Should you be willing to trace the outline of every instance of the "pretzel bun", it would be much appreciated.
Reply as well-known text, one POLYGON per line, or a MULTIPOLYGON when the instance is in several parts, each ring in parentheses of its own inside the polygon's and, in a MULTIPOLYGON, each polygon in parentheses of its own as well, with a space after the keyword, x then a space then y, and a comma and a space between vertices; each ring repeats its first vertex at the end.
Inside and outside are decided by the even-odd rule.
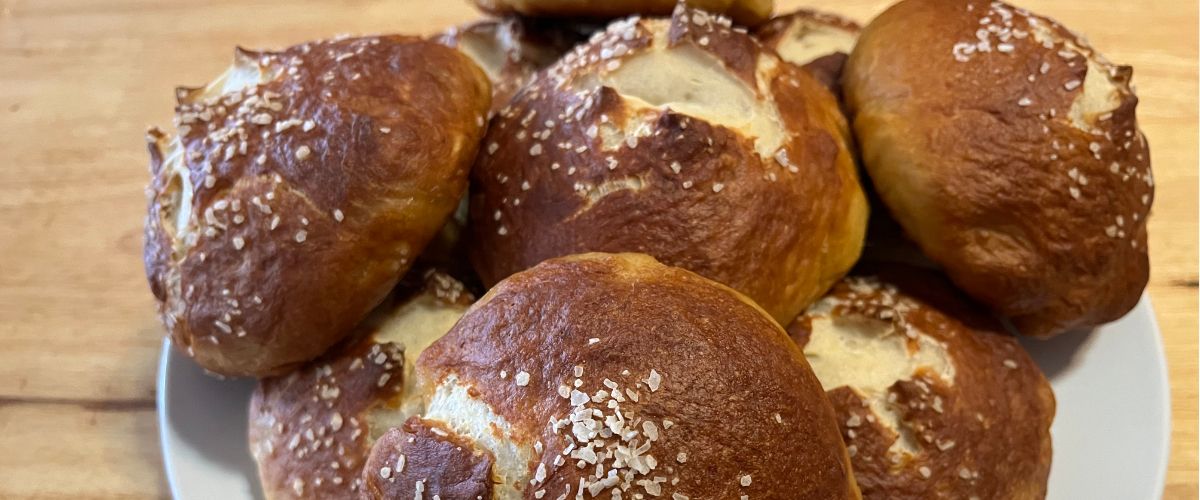
POLYGON ((956 0, 903 0, 866 26, 845 68, 844 89, 868 173, 882 199, 911 238, 968 294, 1008 318, 1024 334, 1045 338, 1067 330, 1095 326, 1121 317, 1136 304, 1148 279, 1146 220, 1154 196, 1149 151, 1135 117, 1137 99, 1130 85, 1131 67, 1111 65, 1081 38, 1051 20, 999 2, 956 0))
POLYGON ((755 34, 764 46, 776 51, 783 60, 803 67, 829 88, 838 91, 843 67, 856 42, 861 27, 854 21, 837 15, 808 9, 799 9, 788 14, 778 15, 756 30, 755 34))
POLYGON ((515 14, 538 17, 559 17, 606 19, 611 19, 633 15, 661 16, 670 14, 679 3, 686 3, 687 7, 701 9, 712 13, 726 15, 739 24, 753 26, 769 19, 773 8, 773 0, 606 0, 602 1, 588 0, 475 0, 475 4, 483 10, 496 15, 515 14))
POLYGON ((1049 383, 1019 344, 985 313, 959 299, 954 289, 934 274, 901 267, 889 267, 876 276, 847 278, 789 327, 834 404, 863 498, 884 500, 898 498, 945 499, 989 498, 1044 499, 1051 460, 1051 427, 1056 405, 1049 383))
POLYGON ((412 373, 415 359, 426 347, 449 330, 473 300, 459 282, 439 271, 425 271, 423 284, 401 285, 386 304, 379 306, 351 338, 318 359, 285 376, 262 379, 251 399, 249 438, 251 452, 258 465, 262 487, 267 499, 358 499, 362 487, 360 474, 373 442, 391 428, 402 424, 410 416, 422 413, 422 400, 412 373))
POLYGON ((535 72, 551 64, 577 44, 582 42, 600 28, 587 23, 542 21, 526 18, 509 17, 498 19, 488 19, 452 28, 434 37, 439 43, 459 49, 483 69, 491 81, 493 90, 492 109, 493 113, 503 108, 517 91, 529 81, 535 72))
POLYGON ((220 374, 262 376, 282 373, 316 357, 348 334, 389 291, 450 214, 465 191, 467 172, 482 135, 491 92, 485 75, 466 57, 441 45, 412 38, 393 36, 312 42, 276 52, 237 51, 234 66, 206 87, 178 91, 177 137, 153 129, 149 134, 151 173, 144 259, 148 278, 173 343, 207 369, 220 374))
POLYGON ((485 495, 459 478, 474 477, 477 467, 488 467, 493 498, 674 498, 846 499, 859 497, 830 406, 797 346, 767 314, 739 293, 685 270, 667 267, 642 254, 586 254, 550 260, 501 282, 470 309, 453 329, 421 354, 416 369, 428 398, 422 418, 411 420, 388 445, 376 444, 370 468, 363 470, 368 493, 402 490, 408 498, 420 487, 424 495, 448 495, 432 486, 460 487, 473 495, 485 495), (447 459, 446 447, 463 448, 447 459))
POLYGON ((492 122, 472 175, 471 223, 474 240, 470 256, 484 283, 489 285, 548 258, 588 251, 648 253, 668 264, 688 269, 749 295, 784 325, 850 269, 860 252, 868 212, 848 144, 848 128, 834 97, 803 70, 783 62, 748 36, 731 29, 727 20, 680 8, 671 19, 631 19, 617 23, 540 74, 492 122))

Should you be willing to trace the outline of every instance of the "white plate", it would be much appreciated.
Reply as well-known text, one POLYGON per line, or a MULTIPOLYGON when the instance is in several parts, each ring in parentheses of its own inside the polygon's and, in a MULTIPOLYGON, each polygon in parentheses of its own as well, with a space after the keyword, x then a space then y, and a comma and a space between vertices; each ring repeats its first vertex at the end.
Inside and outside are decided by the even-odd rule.
MULTIPOLYGON (((1048 499, 1132 500, 1161 498, 1169 451, 1170 405, 1166 366, 1159 330, 1147 297, 1124 318, 1091 332, 1069 333, 1048 341, 1028 341, 1024 343, 1051 381, 1058 401, 1057 414, 1052 430, 1054 451, 1048 499)), ((246 438, 248 402, 254 383, 248 380, 221 381, 211 377, 164 342, 159 368, 158 395, 159 426, 166 474, 174 497, 179 500, 240 499, 262 498, 246 438)))

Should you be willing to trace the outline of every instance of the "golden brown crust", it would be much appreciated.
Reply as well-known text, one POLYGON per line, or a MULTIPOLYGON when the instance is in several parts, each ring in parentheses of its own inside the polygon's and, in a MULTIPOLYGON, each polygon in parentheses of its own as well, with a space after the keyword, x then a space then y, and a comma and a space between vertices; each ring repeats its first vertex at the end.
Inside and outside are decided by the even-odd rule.
MULTIPOLYGON (((524 498, 533 498, 540 489, 551 499, 564 492, 570 497, 597 481, 595 466, 579 450, 589 447, 602 457, 618 444, 639 449, 640 459, 626 459, 612 484, 600 483, 590 495, 607 498, 614 485, 624 488, 623 498, 655 491, 660 499, 682 494, 694 498, 761 498, 814 499, 859 498, 831 411, 819 385, 797 347, 765 312, 732 290, 684 270, 668 267, 640 254, 588 254, 550 260, 501 282, 479 301, 444 338, 424 352, 416 369, 435 386, 452 380, 490 408, 510 428, 500 438, 535 452, 528 470, 533 485, 521 483, 524 498), (598 427, 609 429, 621 414, 624 439, 594 437, 587 432, 597 411, 598 427)), ((611 459, 601 459, 606 472, 615 468, 611 459)))
POLYGON ((836 94, 840 96, 840 80, 843 67, 861 27, 857 22, 835 14, 802 8, 787 14, 778 15, 755 30, 755 35, 764 46, 776 51, 784 60, 801 66, 836 94), (814 40, 819 37, 827 38, 827 40, 814 40))
POLYGON ((1154 195, 1148 148, 1135 120, 1136 97, 1129 86, 1130 68, 1110 64, 1074 34, 1050 20, 1000 2, 908 0, 891 7, 864 30, 846 68, 845 89, 865 164, 879 193, 908 234, 970 295, 1011 320, 1022 333, 1042 337, 1108 322, 1121 316, 1137 304, 1148 277, 1145 221, 1154 195))
POLYGON ((299 45, 280 52, 238 52, 236 67, 205 89, 180 90, 177 111, 179 142, 155 130, 150 135, 151 170, 145 256, 147 275, 174 344, 208 370, 227 375, 276 375, 315 357, 346 335, 387 293, 455 207, 465 188, 467 171, 482 132, 490 97, 488 80, 467 58, 438 44, 405 37, 340 39, 299 45))
POLYGON ((434 37, 434 41, 459 49, 479 65, 487 74, 493 85, 492 114, 500 110, 509 102, 515 93, 531 79, 535 72, 551 64, 577 44, 586 40, 589 35, 603 28, 586 22, 552 22, 515 17, 483 20, 452 28, 434 37))
MULTIPOLYGON (((849 131, 833 97, 807 74, 760 47, 751 37, 734 31, 719 19, 694 10, 681 10, 670 20, 634 20, 618 23, 588 45, 581 46, 541 74, 494 119, 472 175, 472 261, 487 285, 548 258, 587 251, 639 251, 728 285, 754 298, 780 322, 787 322, 838 279, 859 256, 866 219, 866 206, 847 144, 849 131), (648 91, 634 89, 623 95, 617 82, 624 64, 645 72, 645 57, 677 57, 696 62, 691 67, 710 69, 737 99, 742 94, 753 110, 726 123, 697 116, 723 105, 710 102, 686 114, 642 99, 648 91), (769 145, 773 132, 778 134, 778 148, 769 145), (756 129, 757 120, 772 125, 756 129)), ((676 78, 663 69, 659 79, 676 78)))
POLYGON ((368 336, 357 342, 351 342, 287 376, 263 379, 251 399, 249 442, 259 468, 259 477, 266 497, 273 500, 316 498, 347 499, 357 498, 361 485, 360 471, 370 450, 370 430, 366 424, 368 412, 378 407, 398 406, 403 384, 403 347, 392 343, 378 344, 368 336))
POLYGON ((420 498, 437 498, 452 500, 492 499, 493 488, 491 475, 492 455, 485 450, 481 450, 437 423, 413 417, 401 427, 389 430, 375 444, 362 474, 365 485, 361 498, 372 500, 420 498))
POLYGON ((1044 499, 1051 458, 1050 428, 1055 410, 1055 400, 1047 380, 1016 340, 986 313, 960 299, 951 285, 935 274, 899 265, 872 269, 872 278, 852 277, 835 286, 830 295, 789 327, 789 332, 803 348, 809 343, 815 319, 832 317, 834 328, 849 328, 866 323, 888 324, 898 332, 907 332, 909 349, 921 349, 929 340, 942 345, 953 372, 949 380, 929 367, 919 367, 913 376, 897 380, 887 388, 888 407, 897 413, 899 425, 915 448, 912 454, 888 450, 901 438, 868 403, 862 388, 846 386, 828 387, 864 498, 881 499, 987 498, 1044 499))
POLYGON ((405 358, 413 359, 411 342, 416 333, 384 331, 389 317, 404 314, 403 305, 415 302, 425 295, 446 309, 461 312, 474 300, 459 282, 438 271, 431 269, 412 273, 358 329, 354 335, 319 358, 285 376, 262 379, 252 397, 249 418, 249 444, 259 470, 259 477, 266 497, 273 500, 314 498, 357 499, 363 485, 361 472, 375 437, 383 432, 373 420, 374 411, 403 412, 402 404, 414 395, 402 394, 406 384, 405 358))
MULTIPOLYGON (((681 0, 606 0, 602 1, 582 0, 475 0, 476 5, 481 9, 496 15, 517 14, 536 17, 555 17, 605 19, 611 19, 633 15, 661 16, 670 14, 681 0)), ((773 0, 686 0, 687 6, 730 17, 740 25, 755 26, 769 19, 773 8, 773 0)))

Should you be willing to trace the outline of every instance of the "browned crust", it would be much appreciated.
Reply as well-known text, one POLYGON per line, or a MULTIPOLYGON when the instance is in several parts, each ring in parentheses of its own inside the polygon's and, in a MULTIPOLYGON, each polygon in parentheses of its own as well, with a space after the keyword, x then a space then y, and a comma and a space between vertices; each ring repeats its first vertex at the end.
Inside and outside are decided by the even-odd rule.
MULTIPOLYGON (((797 24, 820 24, 830 26, 847 32, 856 34, 861 31, 861 27, 857 22, 839 15, 810 9, 801 8, 787 14, 778 15, 755 30, 755 35, 765 47, 776 51, 793 26, 797 24)), ((795 64, 799 64, 815 78, 840 97, 840 82, 842 70, 848 57, 847 53, 836 51, 808 61, 787 61, 795 64)))
MULTIPOLYGON (((561 467, 554 466, 554 458, 562 453, 567 441, 546 422, 566 417, 573 407, 557 392, 562 384, 573 385, 576 365, 582 370, 580 390, 589 394, 603 387, 604 378, 642 393, 637 402, 626 400, 621 406, 627 413, 658 422, 671 419, 648 452, 658 458, 659 467, 652 475, 666 478, 659 498, 678 493, 697 498, 736 498, 745 493, 753 498, 806 499, 859 498, 830 408, 800 351, 768 315, 736 292, 687 271, 662 265, 640 254, 587 254, 548 261, 504 280, 470 310, 449 334, 425 351, 416 367, 426 380, 437 383, 452 374, 512 426, 519 447, 533 447, 537 440, 545 445, 544 453, 534 458, 547 467, 546 479, 540 485, 552 498, 571 487, 592 473, 592 467, 577 468, 573 459, 561 467), (499 375, 502 370, 509 374, 529 373, 529 383, 523 387, 499 375), (661 387, 653 392, 644 381, 652 370, 661 375, 661 387), (738 481, 743 474, 752 474, 752 484, 744 487, 738 481)), ((624 494, 627 499, 641 488, 635 487, 624 494)))
MULTIPOLYGON (((634 15, 659 16, 669 15, 681 0, 606 0, 602 1, 580 0, 475 0, 476 6, 487 12, 498 15, 506 15, 517 14, 536 17, 610 19, 634 15)), ((727 15, 740 25, 755 26, 769 19, 773 8, 773 0, 685 0, 689 7, 702 9, 712 13, 727 15)))
POLYGON ((227 375, 276 375, 316 356, 346 335, 387 293, 455 207, 465 188, 467 171, 482 132, 491 93, 486 78, 465 56, 437 44, 406 37, 340 39, 299 45, 280 52, 238 52, 239 63, 278 70, 280 77, 238 95, 212 102, 198 102, 199 90, 181 90, 177 111, 188 178, 196 188, 191 204, 197 241, 176 240, 169 207, 178 182, 163 165, 164 133, 153 132, 145 257, 147 275, 173 342, 208 370, 227 375), (264 125, 251 122, 260 114, 272 121, 264 125), (293 118, 292 126, 276 132, 276 126, 293 118), (213 139, 228 132, 228 140, 213 139))
POLYGON ((360 472, 372 446, 371 437, 382 433, 383 429, 371 429, 367 414, 383 408, 399 409, 404 383, 404 345, 380 340, 377 336, 381 320, 419 293, 431 296, 450 306, 469 306, 474 298, 458 281, 436 269, 414 269, 352 336, 319 358, 285 376, 262 378, 251 400, 249 435, 250 449, 258 465, 260 480, 267 498, 275 500, 294 498, 358 498, 362 485, 360 472))
POLYGON ((474 446, 468 441, 437 423, 412 417, 402 427, 389 430, 375 444, 362 474, 365 485, 361 498, 375 500, 416 498, 416 491, 422 492, 420 498, 438 498, 449 500, 491 499, 493 489, 491 471, 493 460, 491 454, 474 446))
MULTIPOLYGON (((433 40, 451 47, 459 48, 467 40, 479 46, 485 46, 505 59, 495 75, 490 75, 493 90, 492 107, 493 114, 503 108, 517 91, 531 79, 535 72, 551 64, 577 44, 603 27, 585 22, 552 22, 515 17, 482 20, 452 28, 435 36, 433 40)), ((476 60, 482 67, 486 62, 476 60)))
MULTIPOLYGON (((993 498, 1044 499, 1052 452, 1050 430, 1055 411, 1055 399, 1047 380, 1016 340, 985 312, 961 299, 950 284, 934 273, 901 266, 866 268, 870 275, 878 277, 880 285, 867 287, 841 282, 829 294, 840 301, 831 313, 837 317, 890 321, 908 327, 944 344, 956 370, 952 386, 935 373, 925 372, 914 379, 899 381, 889 388, 901 413, 901 421, 913 434, 920 449, 917 455, 895 463, 886 451, 899 436, 876 419, 857 391, 843 386, 829 391, 845 440, 851 450, 855 476, 865 499, 993 498), (907 311, 894 306, 898 299, 912 306, 907 311)), ((803 315, 788 329, 802 347, 809 341, 811 316, 803 315)))
POLYGON ((1025 334, 1044 337, 1117 319, 1135 306, 1149 277, 1145 221, 1154 195, 1148 147, 1136 124, 1136 98, 1129 86, 1130 67, 1110 65, 1072 33, 1052 21, 1000 3, 1003 14, 981 1, 907 0, 889 9, 865 29, 845 70, 846 93, 866 166, 880 195, 909 235, 971 296, 1009 318, 1025 334), (1068 114, 1073 102, 1082 95, 1088 71, 1085 58, 1108 68, 1119 89, 1119 107, 1089 131, 1074 127, 1068 114), (1068 50, 1061 41, 1044 46, 1033 36, 1032 20, 1080 48, 1068 50), (989 38, 991 52, 965 52, 979 42, 977 30, 989 38), (1002 35, 986 31, 996 25, 1013 33, 1001 52, 1002 35))
POLYGON ((584 80, 650 48, 653 36, 647 23, 664 21, 633 21, 614 26, 592 43, 578 48, 543 73, 494 119, 472 175, 472 261, 487 285, 548 258, 588 251, 638 251, 721 282, 752 297, 782 323, 790 320, 843 274, 858 256, 866 221, 866 206, 847 144, 849 131, 833 97, 806 73, 761 49, 750 37, 736 32, 698 11, 678 11, 669 30, 670 45, 688 44, 718 57, 729 71, 749 83, 757 83, 754 61, 765 59, 777 62, 768 86, 790 136, 784 143, 786 162, 757 155, 752 140, 737 131, 668 110, 659 112, 648 135, 608 153, 594 130, 606 121, 623 123, 632 106, 610 87, 589 94, 575 91, 584 80), (637 179, 641 191, 617 190, 591 202, 586 194, 610 181, 637 179))
POLYGON ((259 468, 259 477, 266 497, 273 500, 316 498, 348 499, 357 497, 362 485, 360 472, 370 450, 369 433, 366 416, 374 407, 398 405, 403 382, 403 347, 392 343, 377 344, 368 334, 359 341, 349 343, 287 376, 263 379, 251 399, 249 441, 259 468))

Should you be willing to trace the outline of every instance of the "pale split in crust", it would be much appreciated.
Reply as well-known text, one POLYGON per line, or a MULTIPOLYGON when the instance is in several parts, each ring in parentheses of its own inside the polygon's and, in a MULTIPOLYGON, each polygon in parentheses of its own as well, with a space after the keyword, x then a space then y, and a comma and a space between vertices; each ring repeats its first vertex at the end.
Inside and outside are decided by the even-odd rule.
POLYGON ((153 129, 148 136, 151 164, 145 255, 146 273, 173 343, 206 369, 225 375, 267 375, 283 373, 317 356, 346 335, 388 292, 456 206, 465 189, 468 169, 484 127, 491 94, 486 76, 466 57, 441 45, 408 37, 388 36, 311 42, 274 53, 238 50, 234 66, 206 87, 178 91, 175 137, 153 129))
POLYGON ((1052 452, 1050 430, 1055 411, 1055 400, 1048 381, 1016 340, 985 312, 959 298, 959 293, 936 273, 898 265, 856 270, 788 328, 803 349, 833 403, 863 497, 882 500, 897 498, 948 499, 991 498, 1044 499, 1052 452))
POLYGON ((576 45, 583 42, 595 32, 601 30, 604 26, 584 21, 552 20, 542 20, 512 16, 503 18, 478 21, 449 29, 433 37, 435 41, 458 49, 473 60, 488 75, 493 87, 492 113, 505 107, 516 92, 527 83, 537 71, 551 64, 576 45))
POLYGON ((755 35, 765 46, 777 52, 783 60, 802 67, 833 91, 840 96, 840 80, 843 67, 856 42, 861 26, 854 21, 834 14, 808 9, 799 9, 790 13, 777 15, 755 30, 755 35))
POLYGON ((493 119, 472 174, 472 260, 486 286, 548 258, 589 251, 639 251, 733 287, 754 299, 782 323, 786 323, 837 280, 859 257, 868 211, 850 150, 848 127, 833 95, 798 67, 784 63, 722 17, 680 8, 671 19, 630 19, 618 22, 541 73, 493 119))
POLYGON ((1154 197, 1148 145, 1137 125, 1130 67, 1112 65, 1075 34, 1051 20, 1001 2, 906 0, 890 8, 865 28, 845 69, 844 88, 865 165, 877 192, 909 236, 968 294, 1010 320, 1023 334, 1046 337, 1073 329, 1089 328, 1119 318, 1137 304, 1149 276, 1145 223, 1154 197))
POLYGON ((317 498, 328 499, 356 499, 364 491, 361 471, 374 442, 388 430, 421 413, 421 395, 412 370, 415 359, 426 346, 447 332, 474 299, 459 282, 442 272, 430 269, 419 273, 425 277, 417 283, 402 285, 359 326, 354 335, 322 356, 287 375, 262 379, 253 395, 249 415, 249 442, 266 498, 273 500, 317 498))

